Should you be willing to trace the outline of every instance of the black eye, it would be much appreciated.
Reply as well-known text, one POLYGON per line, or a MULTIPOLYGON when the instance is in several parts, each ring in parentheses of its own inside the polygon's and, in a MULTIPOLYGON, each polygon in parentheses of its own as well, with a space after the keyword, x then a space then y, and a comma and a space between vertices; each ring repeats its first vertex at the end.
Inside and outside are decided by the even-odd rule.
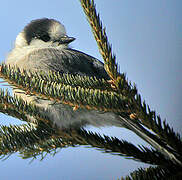
POLYGON ((50 36, 47 34, 43 34, 45 35, 42 35, 38 38, 40 39, 44 41, 44 42, 48 42, 50 40, 50 36))

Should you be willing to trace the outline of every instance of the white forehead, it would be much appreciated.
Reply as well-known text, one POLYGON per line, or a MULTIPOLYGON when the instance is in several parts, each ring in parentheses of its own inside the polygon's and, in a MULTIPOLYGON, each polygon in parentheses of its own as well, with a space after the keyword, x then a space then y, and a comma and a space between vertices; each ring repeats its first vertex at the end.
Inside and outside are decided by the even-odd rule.
MULTIPOLYGON (((64 26, 64 24, 63 26, 60 22, 56 21, 52 21, 51 26, 50 26, 48 31, 49 35, 51 38, 52 39, 59 39, 61 37, 66 36, 66 30, 64 26)), ((27 46, 28 44, 26 40, 25 33, 23 29, 22 33, 21 31, 16 38, 15 43, 15 47, 20 47, 27 46)))
POLYGON ((62 37, 66 35, 66 30, 64 26, 64 25, 61 24, 61 23, 54 21, 51 25, 48 32, 49 34, 52 39, 60 39, 58 38, 62 37))
POLYGON ((25 38, 25 34, 23 30, 22 32, 20 32, 16 38, 15 43, 15 47, 21 47, 29 45, 28 44, 25 38))

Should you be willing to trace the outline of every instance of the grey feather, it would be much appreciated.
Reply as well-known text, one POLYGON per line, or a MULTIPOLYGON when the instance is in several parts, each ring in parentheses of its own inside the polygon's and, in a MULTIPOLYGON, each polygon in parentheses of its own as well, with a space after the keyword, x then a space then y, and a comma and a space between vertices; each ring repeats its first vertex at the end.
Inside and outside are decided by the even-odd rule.
POLYGON ((31 52, 24 58, 26 56, 23 56, 23 60, 20 60, 15 63, 18 67, 34 71, 43 71, 48 72, 46 71, 50 70, 62 73, 67 73, 83 75, 91 76, 95 76, 99 78, 109 79, 109 77, 104 69, 104 67, 103 63, 96 59, 86 54, 79 51, 68 48, 64 49, 52 48, 41 48, 43 49, 38 49, 31 52))

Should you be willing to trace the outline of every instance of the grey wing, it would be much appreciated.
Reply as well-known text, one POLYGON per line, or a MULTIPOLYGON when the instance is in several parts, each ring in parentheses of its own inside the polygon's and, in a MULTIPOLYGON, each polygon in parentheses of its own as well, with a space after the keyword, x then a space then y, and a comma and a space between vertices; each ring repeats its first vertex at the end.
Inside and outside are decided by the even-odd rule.
POLYGON ((91 76, 95 76, 98 78, 110 79, 104 68, 104 64, 100 61, 97 59, 82 52, 75 50, 71 49, 67 48, 69 49, 65 49, 64 53, 65 53, 64 55, 67 59, 69 62, 69 64, 70 72, 74 72, 74 74, 77 74, 91 76))
POLYGON ((104 64, 95 58, 92 57, 86 54, 79 51, 67 48, 68 49, 47 48, 42 48, 44 49, 39 49, 32 51, 27 54, 22 58, 20 60, 16 61, 16 65, 20 68, 33 71, 37 71, 41 70, 46 72, 50 70, 62 73, 78 74, 80 75, 95 76, 98 78, 110 79, 106 72, 104 68, 104 64))

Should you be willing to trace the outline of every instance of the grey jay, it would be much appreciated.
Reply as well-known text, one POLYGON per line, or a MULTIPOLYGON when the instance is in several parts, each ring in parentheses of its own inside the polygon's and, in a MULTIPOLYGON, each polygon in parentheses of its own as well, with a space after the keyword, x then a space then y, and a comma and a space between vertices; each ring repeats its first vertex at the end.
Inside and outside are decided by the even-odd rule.
MULTIPOLYGON (((33 72, 42 71, 46 73, 50 70, 57 72, 84 75, 91 76, 95 76, 98 78, 110 79, 104 69, 103 63, 95 58, 88 55, 82 52, 72 49, 68 46, 75 38, 67 36, 66 31, 63 25, 59 22, 53 19, 44 18, 35 20, 29 23, 18 35, 15 42, 15 46, 9 54, 5 62, 11 66, 15 66, 21 69, 29 70, 33 72)), ((101 112, 94 110, 90 110, 78 108, 75 112, 71 106, 59 103, 53 104, 50 100, 42 99, 38 97, 29 95, 20 90, 15 89, 14 93, 22 98, 26 101, 46 110, 48 116, 52 123, 61 129, 70 128, 79 128, 87 125, 100 126, 124 126, 133 131, 137 134, 155 147, 160 151, 172 159, 177 161, 173 154, 166 150, 145 132, 141 125, 133 123, 130 119, 126 119, 119 116, 111 112, 101 112)), ((34 121, 34 117, 29 117, 30 121, 34 121)))
MULTIPOLYGON (((95 76, 98 78, 110 79, 104 69, 103 63, 95 58, 88 55, 82 52, 72 49, 68 46, 75 38, 66 36, 66 31, 63 25, 59 22, 53 19, 44 18, 42 19, 38 19, 30 22, 18 35, 15 42, 15 46, 8 56, 5 63, 18 68, 33 71, 42 71, 46 73, 50 70, 57 72, 84 75, 91 76, 95 76)), ((95 126, 103 126, 114 125, 121 126, 122 123, 118 120, 116 115, 112 113, 102 113, 94 110, 78 109, 74 112, 73 108, 68 105, 62 104, 54 104, 48 100, 43 100, 37 97, 33 96, 27 95, 20 90, 15 89, 13 93, 28 102, 36 105, 47 110, 48 115, 52 122, 60 128, 79 127, 84 126, 89 124, 95 126)), ((33 121, 33 116, 29 118, 33 121)))

